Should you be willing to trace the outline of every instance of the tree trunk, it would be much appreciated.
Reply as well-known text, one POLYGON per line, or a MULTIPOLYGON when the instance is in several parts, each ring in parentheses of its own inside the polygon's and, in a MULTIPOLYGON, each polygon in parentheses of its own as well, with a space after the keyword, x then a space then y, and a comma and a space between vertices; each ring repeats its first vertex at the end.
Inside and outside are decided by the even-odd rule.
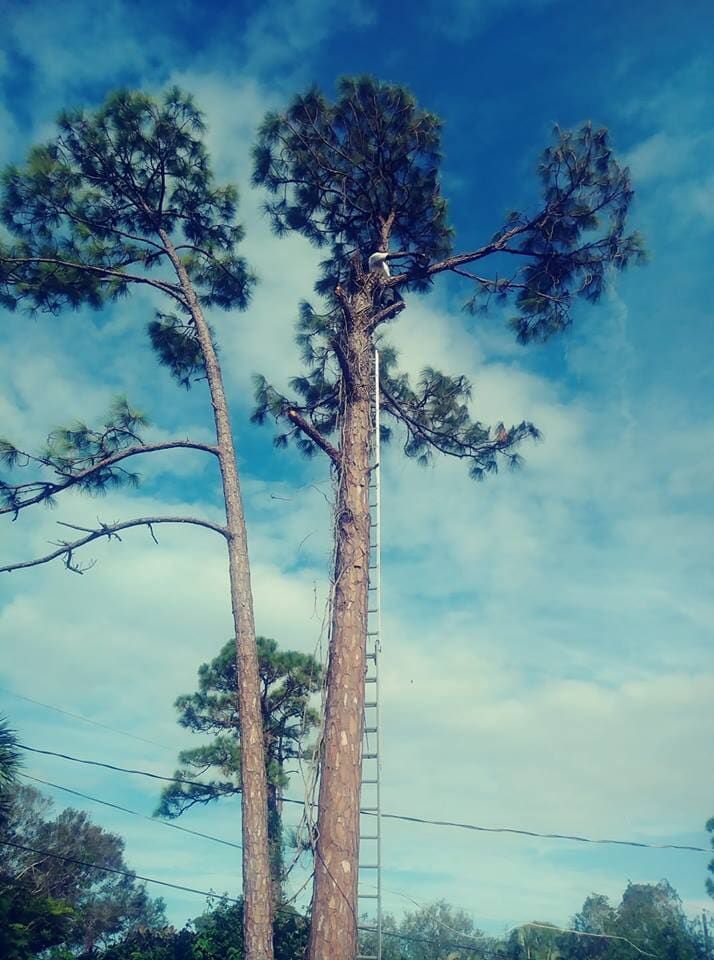
POLYGON ((272 783, 268 782, 268 799, 267 803, 268 815, 268 839, 273 907, 274 911, 279 907, 282 901, 282 877, 284 868, 282 826, 282 813, 279 787, 272 783))
POLYGON ((226 514, 231 603, 236 637, 238 704, 241 749, 240 758, 243 855, 242 859, 244 956, 248 960, 273 960, 272 915, 272 898, 267 829, 267 784, 258 662, 246 529, 233 436, 220 366, 211 334, 189 277, 168 235, 160 230, 161 237, 178 277, 192 317, 203 355, 214 417, 226 514))
POLYGON ((349 353, 355 373, 348 392, 341 430, 341 467, 336 509, 336 561, 320 782, 309 960, 354 960, 357 950, 357 891, 360 818, 359 814, 364 706, 365 649, 367 625, 369 558, 369 472, 370 408, 372 364, 369 337, 360 330, 352 331, 349 353))

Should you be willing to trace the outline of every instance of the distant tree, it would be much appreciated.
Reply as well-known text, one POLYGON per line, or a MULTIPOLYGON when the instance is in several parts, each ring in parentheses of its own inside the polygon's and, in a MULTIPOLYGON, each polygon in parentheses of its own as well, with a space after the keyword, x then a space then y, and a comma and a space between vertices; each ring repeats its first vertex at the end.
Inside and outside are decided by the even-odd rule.
POLYGON ((0 865, 0 887, 11 900, 31 902, 49 924, 50 931, 63 931, 63 944, 87 951, 103 945, 141 926, 153 927, 165 925, 163 900, 149 897, 144 884, 136 881, 123 859, 124 842, 120 837, 94 824, 85 812, 67 808, 53 818, 51 802, 30 786, 15 787, 8 821, 0 834, 3 855, 0 865), (107 872, 85 864, 128 872, 129 877, 107 872))
MULTIPOLYGON (((712 859, 708 866, 708 870, 713 876, 706 879, 706 887, 707 891, 711 897, 714 897, 714 859, 712 859)), ((712 848, 714 848, 714 816, 707 821, 706 828, 712 835, 712 848)))
POLYGON ((75 573, 87 569, 77 558, 84 546, 97 540, 120 539, 118 533, 142 525, 153 535, 160 524, 190 524, 220 534, 227 548, 232 610, 240 669, 237 673, 240 720, 243 727, 242 779, 246 787, 242 811, 246 943, 248 960, 271 959, 270 875, 267 838, 267 793, 259 701, 259 682, 247 542, 236 454, 215 336, 204 312, 207 308, 242 309, 247 305, 254 279, 236 249, 244 233, 236 221, 237 192, 232 186, 216 186, 203 140, 204 120, 191 97, 173 88, 160 101, 137 92, 115 92, 97 112, 72 111, 59 116, 59 131, 48 143, 33 148, 24 167, 12 166, 4 173, 0 212, 7 232, 0 239, 0 304, 12 309, 19 304, 51 313, 87 304, 97 308, 142 286, 164 303, 147 329, 158 360, 187 388, 196 378, 207 381, 206 405, 215 426, 214 444, 185 439, 145 442, 140 433, 147 420, 124 399, 117 401, 99 426, 81 422, 54 431, 45 449, 31 454, 25 442, 0 441, 0 461, 24 474, 24 483, 12 476, 0 482, 0 512, 15 519, 31 505, 52 503, 70 488, 94 494, 139 480, 127 466, 135 458, 171 449, 192 449, 213 457, 220 471, 226 524, 189 516, 147 516, 82 530, 43 557, 0 567, 1 572, 60 559, 75 573))
POLYGON ((524 924, 512 931, 505 946, 504 955, 509 960, 559 960, 562 955, 560 949, 561 934, 559 928, 544 922, 524 924))
MULTIPOLYGON (((176 701, 180 725, 195 733, 215 735, 209 744, 179 753, 180 768, 175 774, 177 781, 164 789, 156 815, 175 818, 196 804, 205 804, 226 796, 241 794, 240 759, 241 752, 239 714, 236 698, 236 668, 234 643, 230 641, 222 649, 217 657, 198 668, 198 692, 180 696, 176 701), (195 777, 210 770, 220 775, 220 779, 198 782, 195 777)), ((268 830, 275 906, 280 902, 283 867, 283 845, 282 816, 283 794, 289 782, 289 763, 313 755, 305 740, 318 723, 319 716, 310 703, 312 695, 321 688, 322 669, 314 657, 294 651, 279 650, 276 641, 258 636, 257 643, 261 693, 260 699, 265 745, 268 787, 268 830)))
POLYGON ((315 88, 295 98, 285 112, 266 116, 254 150, 254 182, 270 192, 266 208, 277 233, 296 231, 327 252, 315 290, 324 298, 321 307, 303 304, 298 328, 305 368, 291 383, 292 396, 283 395, 262 377, 257 379, 255 420, 273 417, 281 424, 276 441, 281 447, 293 440, 306 454, 324 453, 338 479, 334 534, 336 542, 333 598, 312 909, 311 960, 352 960, 356 951, 357 871, 370 535, 368 497, 375 345, 380 345, 381 410, 402 435, 404 454, 426 463, 436 452, 463 460, 476 480, 495 470, 499 461, 516 464, 519 443, 538 434, 532 423, 485 425, 471 416, 469 380, 427 367, 415 384, 397 369, 396 353, 380 340, 385 326, 407 307, 403 296, 428 289, 443 273, 461 277, 470 286, 472 310, 493 300, 514 303, 512 327, 520 343, 543 340, 571 325, 571 306, 578 299, 596 303, 605 288, 609 272, 642 258, 640 238, 625 231, 632 194, 629 172, 616 161, 605 130, 586 125, 574 132, 558 129, 539 166, 542 196, 531 212, 511 212, 486 243, 456 254, 439 181, 441 122, 419 107, 406 89, 367 78, 342 79, 334 104, 315 88), (484 262, 486 272, 474 272, 472 264, 484 262))
POLYGON ((612 945, 612 941, 600 938, 604 935, 614 932, 617 922, 617 912, 604 895, 594 893, 587 897, 580 912, 574 916, 571 925, 573 929, 581 933, 596 936, 573 936, 561 938, 561 946, 566 955, 574 960, 594 960, 606 954, 612 945))
POLYGON ((696 923, 689 920, 684 913, 681 902, 676 892, 666 880, 655 884, 639 884, 629 883, 617 908, 612 907, 606 896, 594 894, 587 898, 580 913, 574 917, 571 925, 574 930, 585 935, 561 934, 558 939, 559 952, 563 960, 631 960, 638 951, 668 960, 705 960, 704 942, 696 923))
POLYGON ((0 828, 7 815, 12 802, 12 789, 16 781, 16 775, 20 766, 20 754, 15 731, 11 729, 6 717, 0 717, 0 828))

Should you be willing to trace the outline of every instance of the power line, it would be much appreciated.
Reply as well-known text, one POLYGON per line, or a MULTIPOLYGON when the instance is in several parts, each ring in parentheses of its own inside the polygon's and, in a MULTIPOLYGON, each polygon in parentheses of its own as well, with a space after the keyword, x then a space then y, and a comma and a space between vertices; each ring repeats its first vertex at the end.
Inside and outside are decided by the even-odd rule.
MULTIPOLYGON (((240 905, 241 900, 220 894, 137 874, 133 872, 89 862, 7 840, 0 840, 1 845, 80 866, 170 888, 240 905)), ((651 957, 656 956, 645 951, 624 936, 612 934, 599 934, 558 927, 548 924, 529 922, 520 925, 514 929, 528 926, 547 929, 552 931, 599 938, 622 940, 630 945, 641 954, 651 957)), ((462 942, 447 943, 429 938, 383 930, 382 935, 403 940, 447 947, 464 948, 463 939, 479 942, 477 938, 464 934, 458 934, 462 942)), ((370 927, 358 925, 358 930, 365 932, 375 932, 370 927)), ((295 911, 277 907, 276 911, 295 915, 295 911)))
MULTIPOLYGON (((626 937, 616 934, 596 933, 560 927, 553 924, 529 921, 524 921, 506 929, 504 935, 529 927, 549 930, 555 932, 594 938, 622 940, 627 943, 644 956, 653 957, 657 960, 657 956, 644 950, 626 937)), ((433 919, 436 924, 451 933, 482 946, 484 937, 465 933, 435 917, 433 919)), ((424 910, 427 906, 411 896, 399 891, 386 889, 387 891, 408 900, 419 909, 424 910)), ((463 944, 448 944, 441 942, 442 946, 455 946, 463 950, 463 944)), ((389 933, 383 930, 381 935, 404 936, 400 934, 389 933)), ((374 928, 362 927, 357 929, 370 930, 374 928)), ((410 939, 407 935, 406 939, 410 939)))
MULTIPOLYGON (((423 818, 410 815, 387 813, 382 813, 381 818, 435 826, 458 828, 477 832, 501 834, 512 834, 536 838, 564 840, 601 845, 615 845, 649 849, 689 851, 711 854, 709 849, 691 845, 667 844, 657 844, 631 840, 621 840, 552 833, 546 833, 510 827, 491 827, 454 821, 423 818)), ((105 762, 83 759, 57 752, 35 748, 22 744, 17 744, 20 748, 38 754, 52 756, 78 763, 105 768, 118 772, 143 776, 162 781, 206 788, 206 783, 174 777, 169 777, 137 769, 122 767, 105 762)), ((290 798, 283 798, 283 802, 304 806, 304 801, 290 798)), ((364 811, 366 815, 374 815, 369 811, 364 811)))
POLYGON ((106 806, 143 819, 155 824, 170 828, 237 849, 242 849, 242 845, 198 831, 183 827, 177 824, 143 814, 121 805, 97 798, 71 788, 20 772, 20 775, 24 778, 99 804, 106 806))
POLYGON ((543 833, 522 829, 506 827, 487 827, 479 825, 443 820, 436 820, 405 815, 382 813, 382 818, 396 819, 404 821, 439 826, 444 826, 480 832, 513 834, 537 838, 567 840, 595 844, 601 844, 618 845, 652 849, 667 849, 707 853, 711 852, 705 848, 689 845, 667 844, 658 844, 628 840, 606 839, 591 838, 578 835, 570 835, 554 833, 543 833))
POLYGON ((83 715, 74 713, 61 708, 0 687, 0 693, 6 694, 27 702, 44 707, 48 709, 63 715, 132 739, 147 744, 159 747, 170 752, 174 752, 171 748, 156 741, 136 735, 89 718, 83 715))
POLYGON ((225 895, 220 895, 215 893, 140 875, 132 872, 96 864, 59 854, 6 840, 0 840, 0 844, 55 859, 72 864, 147 882, 182 891, 193 893, 207 897, 223 900, 240 905, 242 901, 225 895))
POLYGON ((180 783, 193 786, 207 787, 206 783, 174 777, 169 777, 133 768, 127 768, 103 762, 80 758, 58 752, 36 748, 23 744, 17 744, 18 748, 37 754, 51 756, 86 765, 94 766, 129 774, 145 776, 159 781, 180 783))

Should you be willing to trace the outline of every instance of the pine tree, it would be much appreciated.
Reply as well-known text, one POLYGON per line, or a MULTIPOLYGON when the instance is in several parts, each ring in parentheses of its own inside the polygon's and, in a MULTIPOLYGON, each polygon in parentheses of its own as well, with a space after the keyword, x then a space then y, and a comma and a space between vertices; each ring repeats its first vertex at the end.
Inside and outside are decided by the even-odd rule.
POLYGON ((93 493, 138 480, 125 466, 130 459, 172 448, 192 448, 214 457, 220 470, 226 517, 225 525, 194 517, 143 517, 80 531, 80 538, 64 541, 47 556, 1 568, 5 570, 61 559, 76 573, 86 569, 74 558, 82 546, 139 525, 153 531, 161 523, 188 523, 218 532, 227 545, 237 656, 242 749, 242 812, 246 958, 261 960, 272 957, 266 787, 257 654, 245 525, 234 443, 214 335, 203 311, 210 307, 245 309, 254 279, 236 248, 244 232, 235 220, 237 197, 234 187, 216 185, 203 141, 204 122, 191 97, 171 88, 160 102, 137 92, 116 92, 95 112, 74 111, 60 115, 56 137, 31 151, 25 165, 6 170, 0 207, 6 233, 0 241, 0 304, 14 309, 18 304, 49 312, 88 304, 96 309, 127 294, 134 286, 147 286, 164 297, 168 306, 150 322, 148 332, 159 360, 185 387, 198 377, 206 380, 217 441, 213 444, 179 440, 148 444, 140 437, 144 419, 124 400, 118 401, 102 425, 94 428, 82 422, 56 432, 40 454, 27 454, 7 440, 2 443, 0 454, 6 465, 32 474, 25 483, 6 478, 0 487, 0 512, 16 517, 30 505, 49 502, 71 488, 93 493))
MULTIPOLYGON (((181 726, 195 733, 213 736, 204 746, 182 751, 179 756, 180 768, 175 773, 176 781, 164 789, 155 815, 175 818, 197 804, 207 804, 223 797, 240 795, 242 791, 240 768, 240 719, 235 697, 236 683, 235 645, 229 641, 211 662, 202 664, 198 671, 198 689, 195 693, 182 695, 175 702, 181 726), (213 770, 221 778, 203 782, 196 781, 197 774, 213 770)), ((289 765, 292 761, 312 758, 312 749, 305 743, 309 733, 318 725, 319 715, 310 704, 311 696, 321 688, 321 667, 314 657, 294 651, 280 650, 275 640, 258 636, 257 641, 268 792, 268 835, 274 907, 281 903, 284 867, 282 810, 284 792, 289 782, 289 765)))
POLYGON ((403 433, 405 454, 426 463, 436 452, 463 459, 476 480, 497 469, 499 461, 518 463, 517 445, 538 433, 532 423, 485 425, 470 416, 468 379, 427 368, 415 383, 398 371, 395 351, 381 344, 385 325, 405 309, 405 294, 428 291, 438 276, 447 272, 462 277, 471 287, 469 306, 474 310, 494 299, 514 303, 513 328, 520 343, 544 339, 569 327, 574 300, 598 301, 611 268, 620 269, 643 256, 639 237, 625 233, 625 219, 633 195, 628 173, 614 158, 606 131, 587 125, 574 132, 559 130, 539 163, 543 197, 533 213, 513 212, 485 245, 456 255, 439 182, 440 121, 420 108, 406 89, 365 78, 341 80, 334 104, 315 89, 297 97, 284 113, 267 115, 254 148, 254 182, 269 190, 267 212, 277 233, 296 231, 327 252, 316 287, 322 306, 302 305, 298 333, 306 370, 292 381, 293 397, 283 396, 262 377, 257 379, 255 420, 271 416, 285 425, 275 440, 280 447, 293 440, 307 454, 325 452, 338 478, 334 536, 336 541, 332 614, 318 816, 310 960, 352 960, 356 951, 357 871, 369 551, 368 501, 370 417, 375 343, 380 345, 381 410, 403 433), (484 275, 465 268, 483 260, 493 265, 484 275))

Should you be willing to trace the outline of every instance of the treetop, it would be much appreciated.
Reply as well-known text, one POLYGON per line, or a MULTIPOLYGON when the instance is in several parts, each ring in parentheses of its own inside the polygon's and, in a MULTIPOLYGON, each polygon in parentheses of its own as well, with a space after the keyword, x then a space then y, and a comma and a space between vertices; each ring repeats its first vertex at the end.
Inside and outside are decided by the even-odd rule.
POLYGON ((237 190, 231 185, 216 185, 203 139, 205 123, 191 96, 174 87, 157 99, 140 92, 123 90, 111 94, 97 111, 67 110, 57 119, 58 132, 51 140, 32 149, 24 166, 12 165, 3 173, 0 215, 10 238, 0 243, 0 301, 11 308, 19 302, 50 311, 86 303, 95 307, 126 292, 128 283, 147 283, 181 302, 180 288, 174 280, 155 276, 154 270, 169 260, 169 244, 175 248, 203 303, 242 308, 247 304, 253 280, 244 260, 234 252, 244 233, 236 218, 237 190))

